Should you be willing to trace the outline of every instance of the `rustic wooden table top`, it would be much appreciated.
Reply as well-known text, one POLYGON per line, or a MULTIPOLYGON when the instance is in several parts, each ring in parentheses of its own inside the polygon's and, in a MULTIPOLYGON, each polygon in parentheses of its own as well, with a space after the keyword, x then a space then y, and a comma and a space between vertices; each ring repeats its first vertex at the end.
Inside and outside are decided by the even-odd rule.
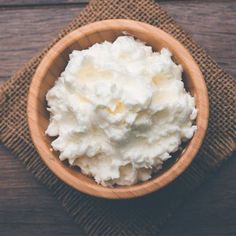
MULTIPOLYGON (((36 181, 33 176, 24 169, 23 165, 0 144, 0 236, 6 236, 14 235, 21 236, 29 235, 40 236, 84 235, 79 226, 75 224, 48 190, 36 181)), ((85 0, 76 1, 72 0, 53 0, 49 1, 43 0, 0 0, 0 84, 6 80, 22 65, 49 42, 57 33, 64 26, 89 2, 85 0)), ((215 173, 198 189, 188 199, 185 205, 173 217, 163 229, 160 235, 236 235, 236 176, 235 172, 236 166, 236 159, 232 157, 223 166, 220 170, 215 173)), ((236 6, 235 0, 160 0, 160 5, 167 10, 200 45, 204 47, 213 58, 229 73, 234 77, 236 76, 236 6)))

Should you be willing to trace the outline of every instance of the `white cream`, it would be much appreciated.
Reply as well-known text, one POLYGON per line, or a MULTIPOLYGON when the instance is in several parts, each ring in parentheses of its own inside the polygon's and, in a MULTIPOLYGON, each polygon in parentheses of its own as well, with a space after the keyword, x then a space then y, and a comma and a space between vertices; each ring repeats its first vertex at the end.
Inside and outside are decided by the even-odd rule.
POLYGON ((152 48, 127 36, 121 36, 113 43, 107 42, 96 44, 86 50, 72 52, 68 65, 46 97, 50 113, 50 123, 46 131, 49 136, 57 136, 52 143, 53 149, 60 152, 60 160, 68 160, 70 164, 79 166, 84 174, 94 177, 95 181, 105 186, 120 185, 130 185, 150 179, 153 173, 161 169, 163 162, 171 157, 171 153, 177 151, 181 142, 191 138, 197 128, 192 124, 197 114, 194 98, 185 91, 184 84, 182 80, 182 67, 174 63, 171 58, 171 53, 166 49, 162 49, 160 53, 152 52, 152 48))

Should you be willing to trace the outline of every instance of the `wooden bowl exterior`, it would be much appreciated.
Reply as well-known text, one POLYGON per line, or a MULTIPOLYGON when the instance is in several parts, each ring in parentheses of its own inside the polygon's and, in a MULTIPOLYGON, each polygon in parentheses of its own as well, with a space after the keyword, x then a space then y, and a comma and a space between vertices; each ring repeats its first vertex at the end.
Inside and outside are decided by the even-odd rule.
POLYGON ((144 23, 128 20, 119 19, 121 20, 108 20, 93 23, 80 28, 70 33, 53 46, 46 55, 38 67, 31 83, 28 98, 28 106, 27 111, 30 133, 34 144, 38 152, 42 159, 52 172, 58 176, 63 181, 72 187, 87 194, 99 197, 114 199, 120 199, 138 197, 157 190, 167 185, 180 175, 189 165, 196 155, 201 145, 205 135, 208 123, 208 115, 209 111, 208 104, 208 96, 206 86, 201 72, 198 66, 186 48, 174 38, 160 29, 144 23), (69 54, 75 49, 79 50, 87 48, 98 42, 109 41, 114 41, 118 36, 128 34, 145 42, 152 47, 154 51, 158 51, 164 47, 168 48, 172 53, 176 61, 183 66, 185 77, 185 85, 190 92, 196 99, 196 104, 198 111, 198 116, 196 122, 198 129, 180 157, 169 169, 165 170, 162 174, 147 181, 132 186, 108 188, 97 184, 90 178, 75 170, 59 160, 57 152, 51 151, 51 143, 52 139, 44 134, 49 122, 49 115, 46 109, 46 101, 45 96, 47 92, 53 85, 64 69, 69 59, 69 54))

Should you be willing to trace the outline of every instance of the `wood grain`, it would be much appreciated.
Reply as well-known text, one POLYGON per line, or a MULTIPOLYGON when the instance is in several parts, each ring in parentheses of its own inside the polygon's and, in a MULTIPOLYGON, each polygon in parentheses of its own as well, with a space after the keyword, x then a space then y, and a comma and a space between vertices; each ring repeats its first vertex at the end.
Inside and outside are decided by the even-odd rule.
POLYGON ((63 5, 67 4, 74 5, 80 4, 80 5, 84 3, 88 3, 90 1, 88 0, 49 0, 51 1, 45 0, 6 0, 0 0, 0 7, 25 7, 42 6, 59 5, 63 5))
POLYGON ((83 235, 82 230, 72 222, 72 219, 67 214, 61 206, 59 202, 57 202, 46 188, 36 182, 32 175, 26 171, 22 164, 18 159, 13 157, 1 144, 0 146, 0 235, 3 236, 15 235, 20 236, 34 235, 35 236, 68 235, 68 231, 72 235, 83 235))
POLYGON ((161 4, 174 19, 204 48, 217 62, 220 65, 229 73, 236 79, 236 73, 235 69, 236 61, 235 45, 236 39, 236 1, 215 1, 213 0, 208 2, 204 1, 181 1, 177 3, 173 1, 170 2, 166 1, 161 4))
POLYGON ((32 57, 45 47, 47 42, 51 41, 64 26, 74 17, 79 14, 81 7, 76 7, 66 9, 67 14, 63 14, 64 8, 56 7, 45 9, 36 9, 38 8, 31 9, 9 10, 0 11, 0 23, 1 27, 0 40, 1 44, 0 49, 1 58, 0 69, 0 78, 1 82, 7 79, 17 70, 32 57), (46 23, 47 27, 44 27, 46 23))
MULTIPOLYGON (((60 204, 56 202, 52 195, 41 185, 37 183, 30 173, 23 168, 22 164, 1 146, 0 163, 0 235, 5 236, 13 235, 21 236, 34 235, 38 236, 83 235, 79 229, 63 211, 60 204), (34 202, 33 206, 28 202, 34 202)), ((197 191, 188 200, 182 210, 177 213, 159 235, 174 235, 178 236, 201 235, 236 235, 236 212, 235 205, 236 193, 235 189, 236 181, 235 175, 236 161, 235 154, 221 170, 216 173, 197 191)), ((54 37, 60 28, 68 22, 79 12, 79 6, 66 7, 66 12, 62 7, 44 8, 0 8, 0 81, 8 79, 10 75, 54 37)), ((161 1, 162 6, 190 33, 199 44, 203 46, 216 61, 228 72, 236 78, 236 55, 235 46, 236 36, 235 32, 236 24, 236 5, 234 0, 208 0, 207 2, 198 0, 182 1, 167 1, 161 1)))

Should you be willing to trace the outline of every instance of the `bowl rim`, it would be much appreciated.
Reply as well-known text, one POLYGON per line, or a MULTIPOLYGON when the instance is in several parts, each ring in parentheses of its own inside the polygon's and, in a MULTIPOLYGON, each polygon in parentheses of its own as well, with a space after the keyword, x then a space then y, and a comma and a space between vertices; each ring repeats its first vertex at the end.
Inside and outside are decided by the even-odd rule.
POLYGON ((183 173, 193 160, 198 152, 205 136, 208 124, 209 110, 209 105, 207 88, 201 71, 199 67, 188 50, 176 39, 172 36, 159 28, 153 26, 142 22, 124 19, 114 19, 110 20, 104 20, 85 25, 71 32, 61 39, 50 48, 38 66, 31 82, 28 94, 27 107, 27 117, 30 134, 35 147, 39 155, 48 168, 61 180, 75 189, 93 196, 111 199, 125 199, 139 197, 158 190, 169 184, 174 180, 182 173, 183 173), (160 175, 142 183, 129 186, 114 188, 105 187, 97 184, 92 184, 82 180, 64 169, 54 161, 51 155, 53 155, 50 150, 44 150, 46 146, 44 142, 40 143, 38 142, 41 137, 39 128, 36 124, 38 119, 36 106, 37 102, 37 92, 43 78, 46 74, 52 62, 63 50, 74 42, 80 37, 87 35, 99 29, 119 29, 124 26, 126 27, 136 27, 135 29, 144 30, 154 32, 163 38, 163 39, 175 43, 184 55, 186 60, 192 63, 194 74, 192 73, 193 81, 199 89, 197 97, 204 105, 205 109, 199 110, 197 120, 201 125, 196 132, 190 141, 185 152, 180 157, 172 166, 160 175), (196 77, 198 81, 195 81, 196 77))

